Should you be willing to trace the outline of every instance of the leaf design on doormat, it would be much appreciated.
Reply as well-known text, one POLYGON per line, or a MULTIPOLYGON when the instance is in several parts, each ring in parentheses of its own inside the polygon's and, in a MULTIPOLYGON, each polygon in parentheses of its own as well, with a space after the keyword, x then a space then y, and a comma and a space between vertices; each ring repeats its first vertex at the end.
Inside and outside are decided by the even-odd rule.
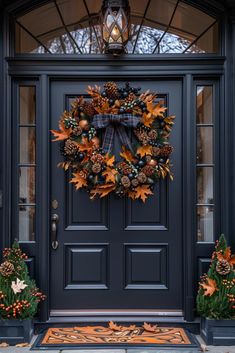
POLYGON ((158 325, 152 325, 145 322, 144 321, 143 327, 145 331, 152 332, 158 332, 159 330, 160 329, 156 326, 158 325))

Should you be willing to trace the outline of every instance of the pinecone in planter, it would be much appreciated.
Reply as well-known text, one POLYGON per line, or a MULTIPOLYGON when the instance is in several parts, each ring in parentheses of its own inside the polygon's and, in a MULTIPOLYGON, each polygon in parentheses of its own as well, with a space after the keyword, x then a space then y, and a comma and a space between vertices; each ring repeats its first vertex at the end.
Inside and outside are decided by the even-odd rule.
POLYGON ((83 106, 83 111, 86 115, 91 116, 93 116, 95 113, 94 105, 93 102, 84 101, 83 106))
POLYGON ((108 82, 104 84, 104 89, 108 97, 113 99, 117 98, 118 94, 118 87, 116 83, 114 82, 108 82))
POLYGON ((0 272, 4 277, 8 277, 12 275, 14 271, 14 266, 11 262, 7 261, 6 261, 2 263, 0 267, 0 272))
POLYGON ((226 274, 230 273, 231 269, 230 265, 228 261, 224 259, 223 259, 219 261, 218 261, 216 265, 216 272, 220 274, 221 275, 228 275, 226 274))
POLYGON ((78 148, 76 144, 76 143, 69 139, 68 140, 67 139, 65 143, 64 150, 65 154, 70 156, 72 155, 76 155, 74 154, 78 153, 78 148))

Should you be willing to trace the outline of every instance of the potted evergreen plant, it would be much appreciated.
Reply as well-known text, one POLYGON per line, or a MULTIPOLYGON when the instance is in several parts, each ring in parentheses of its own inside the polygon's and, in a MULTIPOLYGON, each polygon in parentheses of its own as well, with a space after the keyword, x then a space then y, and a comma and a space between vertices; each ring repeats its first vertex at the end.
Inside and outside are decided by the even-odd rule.
POLYGON ((18 243, 16 240, 11 248, 5 248, 3 251, 3 261, 0 267, 0 343, 5 342, 12 345, 27 342, 29 343, 33 335, 33 322, 32 320, 37 311, 38 305, 40 301, 45 299, 45 296, 40 292, 38 290, 34 281, 29 277, 26 262, 27 256, 21 250, 18 243))
POLYGON ((207 274, 203 275, 199 283, 199 288, 197 298, 197 311, 202 316, 201 321, 201 335, 207 344, 214 345, 235 345, 235 268, 235 255, 231 255, 231 249, 227 245, 224 235, 222 235, 216 243, 215 251, 213 252, 210 267, 207 274))

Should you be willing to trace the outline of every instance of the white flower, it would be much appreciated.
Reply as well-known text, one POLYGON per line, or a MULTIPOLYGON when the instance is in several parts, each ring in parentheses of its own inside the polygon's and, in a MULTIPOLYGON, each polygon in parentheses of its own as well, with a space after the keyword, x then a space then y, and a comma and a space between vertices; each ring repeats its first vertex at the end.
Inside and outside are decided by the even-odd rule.
POLYGON ((14 293, 14 294, 21 293, 22 290, 26 287, 27 287, 26 283, 25 285, 23 280, 22 282, 21 280, 17 278, 15 282, 13 280, 12 283, 11 287, 14 293))

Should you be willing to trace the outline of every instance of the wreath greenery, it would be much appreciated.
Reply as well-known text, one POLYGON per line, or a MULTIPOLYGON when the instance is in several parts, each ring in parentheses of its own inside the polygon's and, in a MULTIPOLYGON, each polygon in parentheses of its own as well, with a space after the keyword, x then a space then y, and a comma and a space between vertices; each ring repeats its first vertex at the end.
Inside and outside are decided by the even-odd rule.
POLYGON ((88 86, 88 93, 92 99, 85 99, 81 97, 75 98, 70 111, 65 111, 59 121, 59 130, 51 130, 55 138, 53 141, 61 141, 61 151, 65 160, 57 165, 65 170, 71 169, 74 175, 70 181, 78 189, 84 188, 90 194, 91 199, 96 196, 103 197, 114 191, 119 196, 127 195, 132 199, 140 199, 144 202, 153 192, 154 184, 161 178, 168 176, 173 179, 169 157, 173 150, 168 140, 174 121, 175 116, 166 116, 165 112, 167 108, 163 106, 163 101, 157 99, 157 95, 148 91, 141 93, 141 88, 135 88, 126 83, 124 87, 120 87, 114 82, 107 82, 102 89, 98 86, 92 87, 88 86), (122 144, 119 160, 115 161, 115 156, 112 152, 113 139, 116 132, 122 144), (134 142, 130 142, 128 130, 132 131, 131 137, 134 142), (101 138, 104 141, 101 146, 101 138))

